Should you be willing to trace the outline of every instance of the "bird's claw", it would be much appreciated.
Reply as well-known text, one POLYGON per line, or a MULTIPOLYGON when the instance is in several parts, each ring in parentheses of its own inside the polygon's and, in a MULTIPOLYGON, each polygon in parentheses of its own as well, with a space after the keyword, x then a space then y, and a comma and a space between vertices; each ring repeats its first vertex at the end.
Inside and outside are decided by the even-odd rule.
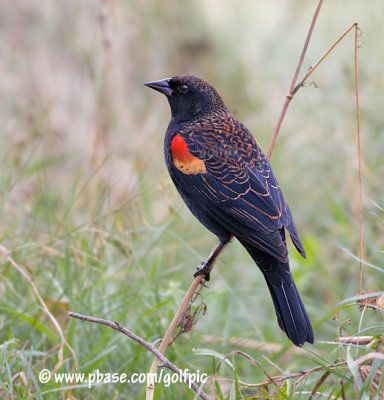
POLYGON ((205 281, 209 281, 210 280, 210 276, 211 266, 205 262, 203 261, 200 266, 197 267, 197 270, 194 275, 195 278, 200 275, 204 275, 204 279, 205 281))

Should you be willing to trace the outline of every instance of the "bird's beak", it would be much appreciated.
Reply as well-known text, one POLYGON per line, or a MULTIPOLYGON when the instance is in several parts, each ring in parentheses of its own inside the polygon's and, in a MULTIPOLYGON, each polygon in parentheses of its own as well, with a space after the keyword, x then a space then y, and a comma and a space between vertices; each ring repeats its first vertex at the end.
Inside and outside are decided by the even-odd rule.
POLYGON ((147 82, 143 84, 155 90, 160 92, 169 97, 171 97, 172 93, 173 93, 173 89, 169 86, 170 78, 165 79, 151 82, 147 82))

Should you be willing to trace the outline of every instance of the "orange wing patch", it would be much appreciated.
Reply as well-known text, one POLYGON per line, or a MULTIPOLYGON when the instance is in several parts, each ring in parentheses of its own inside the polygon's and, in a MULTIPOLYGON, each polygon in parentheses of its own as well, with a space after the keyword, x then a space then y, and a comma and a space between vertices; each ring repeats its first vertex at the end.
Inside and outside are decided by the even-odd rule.
POLYGON ((204 162, 190 153, 183 137, 177 134, 172 140, 171 147, 171 151, 173 159, 174 164, 176 168, 185 174, 198 174, 206 172, 206 168, 204 162))

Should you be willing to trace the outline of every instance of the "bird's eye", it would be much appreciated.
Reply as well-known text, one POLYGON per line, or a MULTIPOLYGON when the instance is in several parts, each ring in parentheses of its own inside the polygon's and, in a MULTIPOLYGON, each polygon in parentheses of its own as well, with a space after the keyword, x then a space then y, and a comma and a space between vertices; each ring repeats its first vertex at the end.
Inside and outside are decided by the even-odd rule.
POLYGON ((179 86, 179 92, 182 94, 184 94, 188 92, 189 88, 186 84, 183 84, 179 86))

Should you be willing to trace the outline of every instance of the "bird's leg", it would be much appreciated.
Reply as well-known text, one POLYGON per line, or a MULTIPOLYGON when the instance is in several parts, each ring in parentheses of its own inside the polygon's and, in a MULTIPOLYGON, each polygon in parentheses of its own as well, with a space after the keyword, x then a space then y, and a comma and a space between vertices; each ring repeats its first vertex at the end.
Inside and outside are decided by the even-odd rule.
POLYGON ((197 267, 197 271, 195 272, 194 277, 196 277, 199 275, 204 275, 205 282, 210 280, 210 272, 218 257, 220 253, 221 253, 228 243, 228 241, 220 241, 220 243, 213 248, 206 262, 203 261, 199 267, 197 267))

